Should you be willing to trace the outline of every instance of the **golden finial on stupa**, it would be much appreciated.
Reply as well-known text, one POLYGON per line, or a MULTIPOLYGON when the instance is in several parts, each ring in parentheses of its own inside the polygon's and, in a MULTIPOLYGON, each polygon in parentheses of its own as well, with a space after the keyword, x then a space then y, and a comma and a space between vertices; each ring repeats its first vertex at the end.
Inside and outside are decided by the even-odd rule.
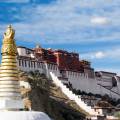
POLYGON ((15 31, 10 24, 7 28, 5 33, 4 34, 3 42, 2 49, 2 54, 4 55, 5 54, 12 55, 16 55, 17 53, 17 51, 14 39, 15 31))
POLYGON ((11 25, 8 25, 8 26, 5 33, 4 34, 4 39, 14 39, 15 30, 13 29, 11 25))

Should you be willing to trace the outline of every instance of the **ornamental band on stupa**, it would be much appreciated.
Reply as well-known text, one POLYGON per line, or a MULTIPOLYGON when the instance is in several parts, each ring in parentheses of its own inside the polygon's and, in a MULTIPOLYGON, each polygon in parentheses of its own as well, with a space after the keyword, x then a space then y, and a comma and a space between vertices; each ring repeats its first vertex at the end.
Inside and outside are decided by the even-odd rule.
POLYGON ((15 32, 15 31, 10 24, 7 28, 6 33, 5 31, 3 40, 1 53, 2 55, 2 60, 0 70, 0 109, 3 110, 7 109, 8 111, 9 109, 12 110, 16 109, 18 110, 23 108, 23 102, 21 98, 20 89, 18 74, 18 71, 16 58, 17 54, 17 50, 14 38, 15 32))

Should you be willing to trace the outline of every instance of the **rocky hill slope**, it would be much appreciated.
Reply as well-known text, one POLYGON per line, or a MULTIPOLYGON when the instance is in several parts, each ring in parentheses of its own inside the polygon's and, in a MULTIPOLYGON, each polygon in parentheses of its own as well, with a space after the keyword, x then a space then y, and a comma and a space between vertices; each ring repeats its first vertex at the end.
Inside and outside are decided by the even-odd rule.
POLYGON ((24 100, 26 107, 26 109, 31 109, 37 111, 42 111, 48 114, 52 119, 57 120, 84 120, 87 114, 81 109, 79 107, 75 102, 68 99, 62 92, 59 87, 58 87, 51 81, 46 78, 45 75, 41 74, 40 75, 37 71, 36 73, 30 72, 27 78, 27 82, 29 82, 31 89, 29 90, 23 87, 24 88, 21 88, 24 100))

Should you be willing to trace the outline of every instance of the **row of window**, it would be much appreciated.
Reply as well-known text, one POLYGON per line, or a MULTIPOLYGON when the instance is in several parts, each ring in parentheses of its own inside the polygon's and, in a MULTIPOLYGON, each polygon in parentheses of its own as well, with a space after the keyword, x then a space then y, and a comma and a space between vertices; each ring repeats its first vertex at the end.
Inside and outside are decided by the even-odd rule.
MULTIPOLYGON (((43 68, 43 63, 38 62, 34 61, 22 60, 20 58, 19 62, 19 66, 33 68, 43 68)), ((48 69, 54 70, 58 70, 57 69, 56 65, 48 64, 48 69)))
POLYGON ((48 69, 54 70, 58 70, 57 69, 56 65, 48 64, 48 69))
POLYGON ((43 64, 39 62, 32 61, 24 60, 19 60, 19 66, 33 68, 37 68, 35 67, 39 68, 43 68, 43 64))
POLYGON ((81 76, 86 76, 87 78, 86 74, 82 73, 71 72, 67 72, 68 76, 71 76, 69 75, 77 77, 78 75, 78 77, 81 76))

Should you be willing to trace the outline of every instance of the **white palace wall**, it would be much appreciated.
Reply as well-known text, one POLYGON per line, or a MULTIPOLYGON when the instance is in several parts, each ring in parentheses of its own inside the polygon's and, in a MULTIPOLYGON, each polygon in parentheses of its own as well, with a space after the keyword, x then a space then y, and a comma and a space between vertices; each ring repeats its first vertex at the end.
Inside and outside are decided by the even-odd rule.
MULTIPOLYGON (((88 93, 90 93, 104 95, 106 94, 113 98, 119 99, 120 97, 120 82, 118 79, 117 82, 117 87, 113 87, 111 90, 113 91, 111 91, 99 85, 100 82, 99 82, 97 78, 93 78, 92 80, 92 78, 88 78, 88 75, 83 73, 81 73, 69 72, 71 71, 67 72, 68 81, 71 83, 73 88, 79 90, 84 91, 88 93)), ((111 81, 108 82, 108 80, 105 84, 105 82, 101 82, 101 84, 103 84, 105 86, 111 86, 111 81)))
MULTIPOLYGON (((69 83, 69 82, 71 83, 73 88, 79 90, 84 91, 88 93, 99 94, 103 95, 107 94, 111 97, 119 99, 120 97, 120 95, 117 95, 117 94, 113 92, 109 92, 111 91, 97 84, 107 85, 111 86, 111 81, 107 79, 105 80, 108 82, 103 81, 97 78, 88 78, 88 74, 86 73, 81 73, 69 71, 65 71, 64 75, 67 79, 67 82, 63 80, 60 80, 64 83, 69 83)), ((18 64, 19 68, 20 69, 24 71, 28 71, 26 72, 32 71, 39 70, 41 74, 42 73, 47 74, 45 75, 49 78, 51 78, 50 72, 54 73, 57 77, 61 77, 62 79, 62 75, 59 70, 57 65, 55 64, 50 64, 42 62, 39 62, 31 60, 25 60, 23 59, 22 61, 18 60, 18 64)), ((112 89, 114 91, 120 94, 120 82, 118 79, 117 81, 118 86, 112 89)))
POLYGON ((40 62, 37 62, 29 60, 18 60, 17 63, 19 67, 19 69, 27 72, 32 71, 38 70, 41 72, 39 73, 44 73, 45 71, 44 70, 45 66, 44 63, 40 62))
POLYGON ((21 61, 21 59, 19 60, 18 58, 17 62, 17 66, 18 64, 19 69, 27 72, 32 71, 39 70, 40 73, 42 73, 46 74, 49 79, 50 75, 50 72, 52 72, 57 76, 61 75, 60 74, 58 68, 56 64, 50 64, 42 62, 39 62, 31 60, 26 60, 22 59, 21 61))

